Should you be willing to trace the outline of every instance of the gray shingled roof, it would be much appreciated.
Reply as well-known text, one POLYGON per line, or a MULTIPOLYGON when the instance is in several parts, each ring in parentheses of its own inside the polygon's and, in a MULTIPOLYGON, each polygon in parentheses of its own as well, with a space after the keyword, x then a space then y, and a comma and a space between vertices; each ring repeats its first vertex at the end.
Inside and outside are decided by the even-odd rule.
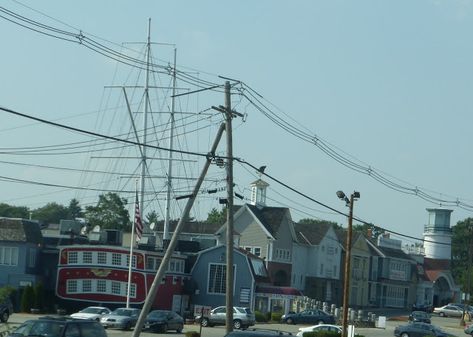
POLYGON ((251 211, 258 219, 274 238, 278 232, 283 219, 285 215, 289 208, 277 207, 265 207, 259 208, 256 206, 249 204, 247 206, 251 211))
POLYGON ((40 230, 39 223, 23 219, 5 218, 0 218, 0 241, 21 242, 27 242, 31 243, 40 244, 44 241, 40 230))
POLYGON ((301 243, 308 243, 312 245, 318 245, 324 237, 332 224, 327 223, 313 224, 306 224, 296 223, 294 224, 297 240, 301 243))

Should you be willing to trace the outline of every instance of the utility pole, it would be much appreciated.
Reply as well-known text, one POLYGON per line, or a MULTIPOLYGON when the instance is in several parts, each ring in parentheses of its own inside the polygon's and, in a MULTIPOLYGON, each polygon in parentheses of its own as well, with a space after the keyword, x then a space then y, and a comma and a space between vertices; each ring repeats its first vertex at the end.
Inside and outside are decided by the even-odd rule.
POLYGON ((465 326, 465 315, 466 309, 469 304, 467 301, 469 299, 471 288, 471 278, 472 256, 472 229, 470 221, 470 218, 468 218, 468 224, 467 228, 468 234, 468 250, 467 254, 468 258, 467 273, 467 292, 463 295, 465 296, 463 300, 463 311, 462 316, 460 320, 460 326, 465 326))
POLYGON ((346 244, 345 264, 344 279, 343 307, 342 330, 342 337, 348 337, 348 311, 350 288, 351 255, 352 239, 352 230, 353 210, 354 200, 360 197, 360 192, 353 192, 349 200, 343 191, 337 191, 337 196, 342 200, 344 200, 349 208, 348 226, 346 244))
POLYGON ((233 330, 233 290, 234 284, 233 280, 234 276, 233 263, 233 227, 234 229, 233 220, 233 160, 232 137, 232 123, 233 113, 231 109, 231 103, 230 84, 227 80, 224 87, 225 93, 225 109, 226 125, 227 159, 226 171, 227 173, 227 215, 226 260, 226 328, 227 334, 233 330))

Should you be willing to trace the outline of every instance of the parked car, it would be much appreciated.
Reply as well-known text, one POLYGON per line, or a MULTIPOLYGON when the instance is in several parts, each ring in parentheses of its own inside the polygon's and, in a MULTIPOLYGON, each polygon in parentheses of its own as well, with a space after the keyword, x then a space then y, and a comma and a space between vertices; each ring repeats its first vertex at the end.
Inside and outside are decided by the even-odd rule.
POLYGON ((110 314, 111 310, 109 308, 103 307, 91 306, 70 315, 70 317, 77 319, 89 319, 99 321, 103 315, 110 314))
POLYGON ((473 317, 473 307, 469 305, 460 303, 450 303, 447 305, 452 305, 460 308, 463 312, 464 309, 466 314, 467 313, 471 317, 473 317))
POLYGON ((181 316, 176 313, 172 311, 162 310, 153 310, 148 314, 144 324, 144 330, 148 330, 154 332, 163 332, 165 333, 169 330, 176 330, 176 332, 181 333, 183 329, 184 325, 184 320, 181 316))
POLYGON ((433 311, 433 306, 428 304, 413 304, 412 309, 412 311, 422 311, 430 313, 433 311))
POLYGON ((227 337, 280 337, 282 336, 285 337, 291 337, 292 333, 284 331, 268 329, 249 329, 247 330, 236 330, 229 333, 224 336, 227 337))
POLYGON ((13 306, 11 300, 8 298, 7 298, 1 303, 0 304, 0 321, 4 323, 6 323, 13 312, 13 306))
POLYGON ((281 322, 289 324, 307 323, 318 324, 335 324, 335 320, 334 316, 321 310, 314 309, 312 310, 307 310, 297 313, 289 313, 281 317, 281 322))
POLYGON ((49 337, 64 337, 68 336, 81 337, 108 337, 103 327, 99 322, 91 320, 77 320, 65 316, 57 317, 50 317, 46 316, 33 320, 26 321, 8 335, 8 337, 46 336, 49 337))
POLYGON ((303 337, 304 332, 313 332, 326 331, 338 333, 340 336, 342 333, 342 327, 340 326, 329 324, 318 324, 320 325, 308 326, 310 327, 299 328, 299 331, 296 336, 299 337, 303 337))
POLYGON ((409 316, 408 318, 409 322, 421 322, 430 324, 431 322, 431 316, 427 312, 421 311, 413 311, 409 316))
MULTIPOLYGON (((202 326, 206 327, 210 327, 216 325, 226 325, 226 306, 221 306, 213 309, 206 315, 203 316, 199 315, 195 317, 196 321, 201 323, 202 326)), ((233 327, 236 329, 245 329, 255 324, 255 316, 249 308, 239 307, 233 307, 233 327)))
POLYGON ((472 324, 468 326, 464 329, 464 331, 465 333, 470 335, 473 336, 473 324, 472 324))
POLYGON ((461 317, 463 314, 463 309, 459 307, 452 305, 443 305, 445 306, 433 308, 434 309, 433 313, 437 314, 442 317, 461 317))
POLYGON ((394 330, 394 336, 399 337, 423 337, 427 336, 446 337, 456 337, 444 331, 435 325, 424 323, 419 322, 415 322, 410 324, 396 327, 394 330))
POLYGON ((108 314, 101 317, 100 323, 106 328, 116 328, 126 330, 128 330, 135 326, 141 311, 140 309, 132 308, 119 308, 108 314))

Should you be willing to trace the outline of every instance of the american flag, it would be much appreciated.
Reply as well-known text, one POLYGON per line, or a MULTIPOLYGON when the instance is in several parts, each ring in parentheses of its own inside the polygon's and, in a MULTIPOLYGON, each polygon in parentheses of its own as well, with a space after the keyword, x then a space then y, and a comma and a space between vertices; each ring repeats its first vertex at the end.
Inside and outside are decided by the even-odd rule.
POLYGON ((139 204, 138 195, 136 192, 135 211, 135 215, 134 219, 135 223, 135 227, 136 241, 139 242, 143 232, 143 226, 141 218, 140 209, 139 204))

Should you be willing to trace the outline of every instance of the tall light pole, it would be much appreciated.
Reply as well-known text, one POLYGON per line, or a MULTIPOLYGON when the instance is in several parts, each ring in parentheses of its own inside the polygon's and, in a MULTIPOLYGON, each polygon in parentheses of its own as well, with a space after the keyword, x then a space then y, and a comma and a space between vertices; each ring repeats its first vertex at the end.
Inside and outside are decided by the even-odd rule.
POLYGON ((348 226, 346 244, 345 264, 344 279, 343 307, 342 330, 342 337, 348 337, 348 333, 347 329, 348 325, 348 315, 350 274, 351 251, 352 243, 352 231, 353 209, 354 200, 360 198, 360 193, 355 191, 351 195, 349 200, 343 191, 337 191, 336 193, 339 198, 344 201, 349 208, 348 226))

